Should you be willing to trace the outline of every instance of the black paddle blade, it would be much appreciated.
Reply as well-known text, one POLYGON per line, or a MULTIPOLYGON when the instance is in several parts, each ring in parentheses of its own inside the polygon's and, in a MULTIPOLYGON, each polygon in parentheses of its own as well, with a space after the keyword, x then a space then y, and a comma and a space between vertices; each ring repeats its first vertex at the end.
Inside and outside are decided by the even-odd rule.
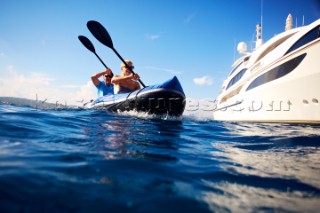
POLYGON ((109 34, 105 28, 98 22, 93 20, 87 22, 87 26, 89 30, 98 41, 112 49, 114 49, 112 40, 109 34))
POLYGON ((83 45, 89 50, 94 53, 95 53, 95 49, 93 45, 89 39, 86 37, 81 35, 79 36, 78 37, 78 38, 83 45))

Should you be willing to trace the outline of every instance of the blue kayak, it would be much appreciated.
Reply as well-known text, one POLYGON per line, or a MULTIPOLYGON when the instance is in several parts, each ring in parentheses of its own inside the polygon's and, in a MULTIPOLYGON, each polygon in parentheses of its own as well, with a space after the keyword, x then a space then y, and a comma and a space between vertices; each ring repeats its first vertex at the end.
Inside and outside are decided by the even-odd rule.
POLYGON ((186 102, 184 92, 180 83, 176 76, 160 84, 150 86, 128 93, 109 95, 103 96, 88 104, 87 108, 103 108, 111 112, 120 112, 129 111, 146 112, 152 114, 160 115, 181 116, 184 111, 186 102))

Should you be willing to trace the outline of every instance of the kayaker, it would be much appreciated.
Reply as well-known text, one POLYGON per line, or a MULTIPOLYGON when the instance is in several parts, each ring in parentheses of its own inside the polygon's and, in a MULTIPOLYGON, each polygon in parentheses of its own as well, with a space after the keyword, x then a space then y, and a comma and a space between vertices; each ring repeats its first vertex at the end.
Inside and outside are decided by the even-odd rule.
POLYGON ((113 77, 113 71, 112 73, 111 69, 105 69, 107 70, 94 74, 96 75, 91 76, 91 80, 98 90, 98 97, 100 97, 106 95, 114 94, 114 86, 111 82, 111 80, 113 77), (103 77, 103 81, 100 81, 99 79, 102 75, 103 77))
MULTIPOLYGON (((112 79, 111 81, 114 85, 114 90, 115 94, 126 93, 141 89, 141 86, 138 81, 140 77, 139 76, 137 73, 133 74, 131 72, 129 68, 123 63, 121 65, 121 71, 122 71, 120 75, 115 75, 112 79)), ((130 69, 134 69, 134 67, 132 61, 128 60, 125 60, 126 64, 132 68, 130 69)))

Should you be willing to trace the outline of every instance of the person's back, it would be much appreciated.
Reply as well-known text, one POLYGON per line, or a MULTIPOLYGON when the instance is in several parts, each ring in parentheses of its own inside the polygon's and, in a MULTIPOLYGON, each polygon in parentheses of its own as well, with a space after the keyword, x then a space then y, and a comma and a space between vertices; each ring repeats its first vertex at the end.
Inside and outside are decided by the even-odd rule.
POLYGON ((117 85, 116 87, 115 85, 114 92, 115 94, 119 94, 133 92, 134 90, 124 87, 123 87, 119 85, 117 85))

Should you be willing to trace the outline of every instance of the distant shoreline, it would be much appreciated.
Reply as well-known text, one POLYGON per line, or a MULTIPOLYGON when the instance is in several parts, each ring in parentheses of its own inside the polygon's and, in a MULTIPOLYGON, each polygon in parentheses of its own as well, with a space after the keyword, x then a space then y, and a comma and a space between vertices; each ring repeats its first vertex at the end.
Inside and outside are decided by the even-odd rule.
POLYGON ((0 97, 0 104, 5 104, 10 105, 21 106, 30 107, 38 109, 56 109, 75 108, 80 108, 78 107, 73 105, 69 105, 58 103, 59 102, 53 103, 47 103, 46 100, 34 100, 25 98, 11 97, 0 97))

